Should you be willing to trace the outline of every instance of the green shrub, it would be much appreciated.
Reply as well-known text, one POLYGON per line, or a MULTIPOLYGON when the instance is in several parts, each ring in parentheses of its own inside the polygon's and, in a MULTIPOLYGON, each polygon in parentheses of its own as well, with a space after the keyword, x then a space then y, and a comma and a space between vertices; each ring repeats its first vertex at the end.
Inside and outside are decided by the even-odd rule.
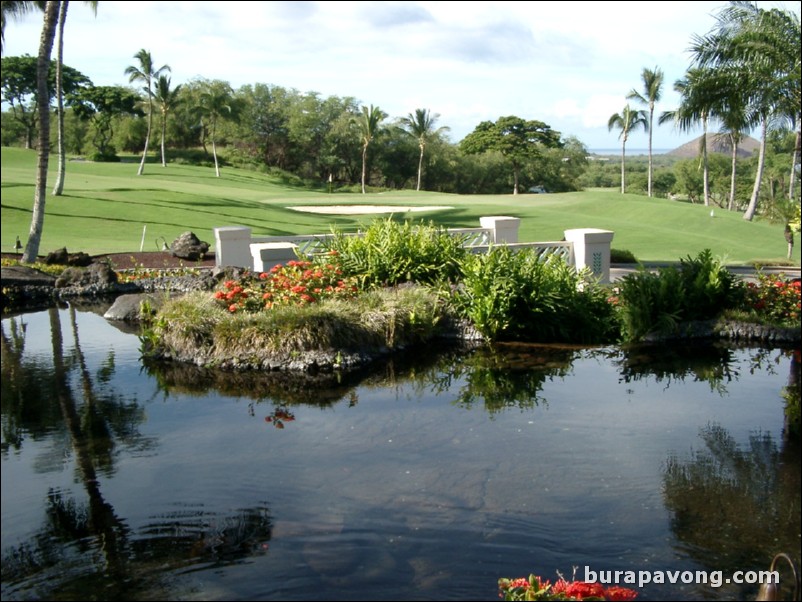
POLYGON ((724 311, 740 305, 744 290, 742 282, 722 265, 720 261, 713 258, 710 250, 706 249, 693 258, 689 256, 681 260, 679 267, 673 266, 660 268, 654 273, 642 268, 636 272, 625 276, 620 282, 618 300, 621 313, 622 333, 624 339, 630 341, 639 340, 651 333, 668 334, 675 332, 679 323, 683 321, 713 319, 724 311))
POLYGON ((631 251, 612 248, 611 253, 610 262, 613 263, 634 264, 638 263, 638 262, 635 256, 631 251))
POLYGON ((461 261, 467 254, 461 239, 450 234, 443 228, 425 224, 399 223, 389 218, 373 221, 363 236, 350 236, 335 230, 334 237, 327 242, 327 251, 336 255, 345 275, 356 277, 364 289, 373 286, 392 286, 406 282, 432 284, 445 281, 454 282, 459 278, 461 261))
POLYGON ((480 333, 492 340, 526 340, 532 342, 559 342, 592 343, 609 342, 617 337, 618 325, 614 307, 607 301, 608 291, 594 282, 584 279, 585 273, 578 273, 561 258, 554 255, 542 257, 529 248, 515 252, 506 247, 492 247, 487 253, 467 256, 463 263, 463 279, 453 294, 452 300, 459 313, 471 321, 480 333))

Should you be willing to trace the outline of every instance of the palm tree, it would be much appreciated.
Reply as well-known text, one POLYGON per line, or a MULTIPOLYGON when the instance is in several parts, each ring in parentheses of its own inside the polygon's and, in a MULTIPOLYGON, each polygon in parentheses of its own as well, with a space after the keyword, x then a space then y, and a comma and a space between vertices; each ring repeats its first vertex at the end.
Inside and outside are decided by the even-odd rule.
MULTIPOLYGON (((64 126, 63 79, 62 75, 63 67, 63 41, 65 24, 70 0, 65 0, 61 2, 58 20, 58 33, 56 71, 56 84, 58 143, 58 166, 57 177, 53 192, 53 196, 60 196, 63 190, 66 168, 66 158, 64 126)), ((96 15, 98 1, 86 1, 96 15)))
POLYGON ((675 82, 674 90, 680 94, 680 105, 676 110, 664 112, 659 119, 660 125, 672 120, 680 131, 689 131, 701 123, 703 131, 700 141, 700 154, 702 159, 703 173, 704 205, 709 207, 710 197, 707 136, 709 120, 716 104, 718 82, 715 70, 697 68, 688 70, 685 77, 675 82))
POLYGON ((43 227, 46 198, 47 175, 50 145, 50 127, 48 78, 50 67, 50 59, 58 21, 59 1, 47 1, 45 8, 37 62, 37 106, 39 122, 37 174, 31 226, 21 261, 25 263, 31 263, 35 261, 38 255, 43 227))
POLYGON ((203 83, 200 94, 200 104, 198 109, 202 117, 207 119, 210 132, 216 175, 220 177, 218 158, 216 152, 216 130, 219 119, 226 115, 235 116, 233 90, 227 82, 217 80, 203 83))
POLYGON ((9 19, 18 19, 35 10, 39 10, 44 11, 47 2, 39 1, 2 0, 2 9, 0 13, 0 53, 2 53, 4 46, 4 36, 6 24, 9 19))
POLYGON ((401 118, 400 122, 407 132, 416 138, 418 142, 420 150, 418 170, 417 175, 417 191, 421 190, 421 182, 424 153, 426 145, 430 139, 450 129, 446 125, 435 129, 435 124, 440 115, 438 114, 431 114, 429 110, 418 108, 413 115, 411 112, 407 117, 401 118))
POLYGON ((756 3, 740 0, 730 2, 717 16, 717 23, 712 31, 704 36, 694 36, 691 49, 694 54, 694 63, 700 67, 730 68, 738 71, 742 77, 741 83, 750 113, 761 126, 761 143, 755 182, 749 204, 743 216, 745 220, 752 220, 756 212, 765 163, 765 149, 769 123, 773 118, 799 115, 800 87, 800 58, 802 33, 799 17, 790 11, 777 9, 766 10, 758 8, 756 3))
POLYGON ((371 142, 378 132, 380 124, 388 115, 378 107, 374 107, 371 103, 370 107, 361 106, 362 115, 357 121, 360 132, 362 147, 362 171, 361 180, 362 194, 366 193, 367 153, 368 148, 371 142))
POLYGON ((155 84, 155 98, 159 105, 161 114, 161 153, 162 167, 166 166, 166 154, 165 149, 166 127, 168 114, 175 106, 179 101, 179 93, 182 86, 178 85, 173 89, 171 89, 171 79, 161 74, 155 84))
POLYGON ((134 57, 139 62, 138 66, 133 65, 126 68, 124 73, 129 76, 129 82, 144 82, 143 90, 147 93, 148 101, 148 121, 145 145, 140 165, 138 171, 138 175, 142 175, 148 150, 152 127, 153 103, 153 89, 152 82, 154 78, 157 78, 165 72, 171 72, 170 66, 165 64, 158 69, 154 69, 154 64, 150 52, 142 48, 134 57))
POLYGON ((627 96, 627 99, 634 99, 649 107, 648 130, 648 183, 647 188, 649 197, 653 196, 652 195, 653 165, 652 160, 652 145, 654 122, 654 115, 655 103, 660 101, 661 98, 664 75, 662 71, 656 66, 653 71, 645 67, 642 72, 643 90, 643 95, 633 88, 627 96))
POLYGON ((641 126, 647 132, 649 127, 645 111, 632 109, 628 103, 620 114, 616 113, 611 116, 608 121, 608 131, 610 131, 615 127, 621 130, 619 137, 622 141, 621 170, 621 193, 625 194, 625 146, 630 133, 641 126))

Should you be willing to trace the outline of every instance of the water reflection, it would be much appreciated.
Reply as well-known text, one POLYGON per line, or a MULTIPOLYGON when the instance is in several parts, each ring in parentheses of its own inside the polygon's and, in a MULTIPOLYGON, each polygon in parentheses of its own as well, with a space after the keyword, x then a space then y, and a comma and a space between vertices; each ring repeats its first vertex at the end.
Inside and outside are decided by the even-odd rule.
MULTIPOLYGON (((766 569, 772 554, 799 541, 799 448, 782 419, 784 395, 799 396, 799 360, 791 350, 744 350, 731 346, 585 348, 514 345, 494 347, 428 349, 392 359, 357 373, 307 376, 257 372, 233 373, 173 364, 140 364, 136 337, 117 332, 99 318, 68 308, 2 320, 3 599, 480 599, 494 597, 497 577, 538 572, 548 577, 582 563, 601 569, 766 569)), ((739 597, 747 590, 655 587, 641 591, 641 600, 739 597)))

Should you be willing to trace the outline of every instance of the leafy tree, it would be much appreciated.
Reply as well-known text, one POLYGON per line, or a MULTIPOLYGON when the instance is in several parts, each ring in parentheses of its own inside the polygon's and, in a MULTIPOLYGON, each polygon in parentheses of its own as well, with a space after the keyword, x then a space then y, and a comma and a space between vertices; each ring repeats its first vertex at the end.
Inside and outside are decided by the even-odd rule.
POLYGON ((115 155, 115 149, 110 145, 113 135, 113 128, 114 120, 122 115, 142 116, 142 112, 137 107, 139 96, 129 89, 119 86, 96 86, 81 91, 75 99, 75 111, 77 116, 82 119, 91 121, 94 127, 94 133, 93 142, 102 158, 107 159, 115 155))
POLYGON ((500 117, 495 123, 488 121, 482 122, 461 141, 460 147, 463 152, 470 154, 483 153, 489 151, 498 151, 513 165, 513 194, 519 194, 519 178, 521 167, 527 162, 539 157, 544 149, 561 147, 560 134, 543 122, 534 120, 525 120, 514 116, 500 117))
POLYGON ((215 167, 216 177, 220 177, 219 165, 216 147, 216 134, 219 121, 224 118, 236 118, 238 114, 237 104, 235 102, 233 90, 228 82, 217 80, 209 81, 203 80, 201 87, 198 109, 202 119, 206 120, 209 128, 215 167))
POLYGON ((166 158, 165 143, 168 114, 174 109, 179 100, 179 96, 181 85, 171 89, 171 79, 161 74, 155 84, 155 99, 159 106, 161 115, 161 157, 162 167, 166 166, 166 158))
MULTIPOLYGON (((0 88, 2 92, 2 101, 10 106, 12 117, 24 127, 26 132, 25 141, 26 148, 33 148, 33 137, 36 130, 37 116, 36 94, 37 84, 37 58, 26 55, 21 56, 3 57, 0 61, 0 88)), ((90 79, 77 70, 64 65, 62 69, 63 89, 66 95, 71 95, 81 88, 91 85, 90 79)), ((55 75, 56 71, 56 62, 51 60, 51 66, 48 75, 48 92, 47 107, 56 93, 55 75)))
POLYGON ((639 127, 641 127, 648 132, 648 122, 645 113, 646 112, 632 109, 628 103, 624 108, 621 113, 616 113, 611 116, 608 121, 608 131, 617 128, 621 130, 619 137, 622 141, 621 168, 621 193, 624 194, 626 189, 625 182, 625 147, 630 133, 639 127))
POLYGON ((152 57, 149 51, 142 49, 133 56, 138 61, 138 65, 132 65, 127 67, 124 73, 129 76, 129 83, 140 82, 144 84, 142 89, 146 92, 148 101, 148 125, 144 148, 142 157, 138 171, 138 175, 142 175, 147 155, 152 128, 153 104, 153 80, 159 78, 163 73, 172 71, 168 65, 164 65, 155 70, 152 57))
POLYGON ((372 104, 368 107, 363 105, 361 108, 361 115, 356 121, 360 134, 362 149, 362 169, 361 182, 362 194, 366 194, 367 156, 368 147, 379 131, 380 124, 388 115, 378 107, 374 107, 372 104))
POLYGON ((645 67, 642 72, 643 90, 643 95, 633 88, 627 96, 627 99, 634 99, 649 107, 648 130, 648 155, 649 159, 648 180, 648 196, 652 197, 652 183, 653 173, 652 150, 652 144, 654 124, 654 116, 655 104, 661 100, 664 72, 657 67, 652 70, 645 67))
POLYGON ((406 117, 400 119, 401 126, 412 136, 417 140, 420 151, 418 165, 416 190, 420 192, 421 186, 421 179, 425 147, 432 138, 451 129, 446 126, 435 128, 436 123, 440 116, 439 114, 433 114, 427 109, 418 108, 406 117))
POLYGON ((22 263, 33 263, 37 258, 42 235, 46 200, 47 175, 50 145, 50 126, 48 78, 52 48, 58 18, 59 2, 48 1, 45 8, 37 64, 37 88, 36 99, 39 118, 38 154, 36 183, 31 225, 28 238, 21 259, 22 263))

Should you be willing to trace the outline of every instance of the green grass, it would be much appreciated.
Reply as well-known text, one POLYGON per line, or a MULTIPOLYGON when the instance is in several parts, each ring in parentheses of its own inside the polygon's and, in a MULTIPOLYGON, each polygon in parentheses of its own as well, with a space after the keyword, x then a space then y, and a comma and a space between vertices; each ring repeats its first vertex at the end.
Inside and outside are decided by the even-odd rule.
MULTIPOLYGON (((62 247, 91 254, 139 251, 145 226, 144 251, 161 250, 161 236, 169 243, 185 230, 214 245, 214 227, 240 225, 251 227, 255 235, 285 235, 329 233, 332 225, 343 231, 355 231, 376 219, 376 215, 334 216, 298 212, 288 208, 294 205, 382 204, 391 205, 448 205, 452 209, 396 215, 400 218, 431 221, 444 227, 478 227, 481 215, 508 215, 521 218, 520 241, 561 240, 565 229, 589 227, 614 230, 613 248, 629 250, 641 261, 675 261, 708 248, 728 264, 785 262, 786 248, 781 224, 743 221, 741 214, 718 210, 712 219, 709 208, 636 195, 622 195, 614 190, 592 190, 575 193, 536 195, 486 195, 466 196, 410 191, 362 194, 316 192, 284 185, 275 177, 243 169, 224 168, 217 179, 212 168, 170 164, 164 168, 153 160, 138 177, 136 160, 108 165, 77 161, 68 162, 64 196, 48 196, 40 254, 44 254, 62 247)), ((29 232, 34 191, 36 152, 13 148, 1 149, 2 220, 0 246, 4 252, 13 251, 16 235, 24 242, 29 232)), ((56 156, 51 158, 50 190, 55 180, 56 156)), ((801 245, 797 244, 792 263, 799 266, 801 245)))

